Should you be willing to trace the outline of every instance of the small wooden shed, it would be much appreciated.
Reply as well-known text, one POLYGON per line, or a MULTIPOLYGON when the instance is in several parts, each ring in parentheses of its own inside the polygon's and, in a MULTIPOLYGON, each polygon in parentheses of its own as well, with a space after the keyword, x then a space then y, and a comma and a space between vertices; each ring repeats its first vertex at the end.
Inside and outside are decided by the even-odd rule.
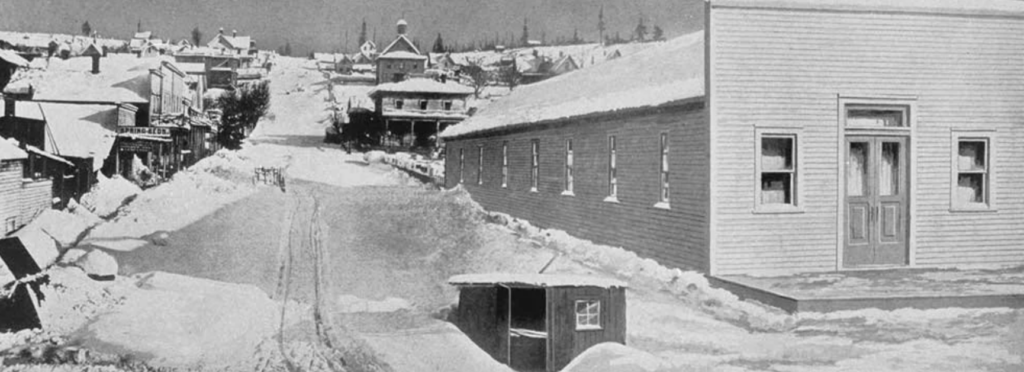
POLYGON ((625 283, 617 280, 589 276, 538 274, 491 273, 459 275, 449 279, 449 284, 459 287, 459 307, 453 314, 453 322, 471 339, 494 358, 519 371, 558 371, 586 349, 599 343, 612 342, 625 343, 626 323, 625 283))

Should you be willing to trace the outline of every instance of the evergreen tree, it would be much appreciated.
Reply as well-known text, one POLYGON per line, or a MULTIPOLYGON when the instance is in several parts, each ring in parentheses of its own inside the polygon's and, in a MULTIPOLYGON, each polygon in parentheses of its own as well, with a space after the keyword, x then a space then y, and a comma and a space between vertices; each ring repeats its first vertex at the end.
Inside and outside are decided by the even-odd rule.
POLYGON ((141 20, 138 20, 137 27, 137 32, 142 32, 141 20))
POLYGON ((528 44, 529 38, 529 32, 526 18, 524 18, 524 22, 523 26, 522 35, 520 39, 520 46, 525 46, 528 44))
POLYGON ((358 41, 358 44, 360 47, 367 42, 367 26, 364 18, 362 22, 361 28, 358 41))
POLYGON ((639 19, 639 23, 634 31, 634 40, 641 42, 644 42, 648 33, 647 28, 643 21, 642 15, 639 19))
POLYGON ((88 21, 86 21, 81 25, 81 30, 83 35, 88 36, 92 34, 92 30, 91 26, 88 21))
POLYGON ((286 44, 282 47, 280 52, 278 53, 284 56, 291 56, 292 54, 292 49, 290 45, 290 42, 286 42, 286 44))
POLYGON ((605 29, 606 31, 606 27, 603 14, 603 6, 602 6, 599 11, 598 19, 598 23, 597 27, 599 31, 599 40, 604 41, 606 41, 604 34, 605 29))
POLYGON ((572 44, 581 44, 582 42, 579 37, 578 33, 578 29, 574 29, 574 32, 572 40, 572 44))
POLYGON ((655 41, 659 41, 664 40, 664 36, 663 31, 659 26, 655 25, 653 29, 653 33, 652 38, 655 41))
POLYGON ((202 38, 202 34, 198 27, 196 27, 192 30, 191 34, 193 45, 198 46, 200 45, 202 38))
POLYGON ((440 33, 438 33, 437 37, 435 40, 432 50, 432 52, 437 53, 444 53, 448 50, 447 49, 444 44, 444 42, 440 33))

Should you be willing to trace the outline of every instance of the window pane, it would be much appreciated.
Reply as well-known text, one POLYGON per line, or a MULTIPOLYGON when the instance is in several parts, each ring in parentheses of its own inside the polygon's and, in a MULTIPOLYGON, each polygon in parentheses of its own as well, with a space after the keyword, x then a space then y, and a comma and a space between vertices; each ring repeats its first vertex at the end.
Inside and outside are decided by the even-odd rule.
POLYGON ((906 111, 899 109, 872 109, 865 108, 861 109, 850 109, 847 113, 847 126, 870 127, 901 127, 905 126, 904 113, 906 111))
POLYGON ((762 173, 761 185, 762 193, 762 204, 791 204, 791 188, 792 174, 788 173, 762 173))
POLYGON ((959 144, 959 153, 958 160, 959 170, 964 171, 984 171, 986 166, 985 163, 985 147, 986 143, 983 141, 961 141, 959 144))
POLYGON ((793 153, 792 149, 793 143, 793 138, 789 137, 764 137, 762 140, 762 157, 761 162, 762 171, 783 170, 789 170, 793 169, 793 153))
POLYGON ((870 145, 865 142, 850 142, 848 172, 847 181, 848 179, 847 196, 864 196, 869 189, 867 184, 868 180, 869 149, 870 145))
POLYGON ((985 203, 984 192, 985 174, 972 173, 970 174, 959 174, 957 196, 958 202, 963 203, 985 203))
POLYGON ((881 163, 879 173, 879 194, 883 196, 900 195, 899 187, 900 183, 900 143, 892 142, 884 142, 882 145, 881 163))

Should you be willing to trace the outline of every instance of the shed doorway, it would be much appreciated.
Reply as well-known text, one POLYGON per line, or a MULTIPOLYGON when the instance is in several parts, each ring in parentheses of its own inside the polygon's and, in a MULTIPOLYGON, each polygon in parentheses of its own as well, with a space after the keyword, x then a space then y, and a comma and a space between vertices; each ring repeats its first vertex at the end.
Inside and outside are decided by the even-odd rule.
POLYGON ((506 324, 508 331, 506 340, 507 354, 507 364, 513 369, 520 372, 535 371, 546 371, 547 363, 547 307, 546 292, 545 288, 520 288, 503 286, 499 291, 499 311, 507 310, 506 324), (500 301, 503 296, 507 301, 500 301))

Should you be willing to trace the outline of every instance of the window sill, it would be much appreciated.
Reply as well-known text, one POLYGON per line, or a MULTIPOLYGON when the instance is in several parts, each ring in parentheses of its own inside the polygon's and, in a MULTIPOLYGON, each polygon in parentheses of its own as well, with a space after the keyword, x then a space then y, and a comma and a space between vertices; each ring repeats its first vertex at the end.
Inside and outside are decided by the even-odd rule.
POLYGON ((567 191, 563 191, 560 195, 565 196, 575 196, 575 195, 572 191, 566 190, 567 191))
POLYGON ((529 192, 534 193, 538 193, 538 189, 534 187, 535 188, 530 188, 529 192))
POLYGON ((654 203, 653 207, 659 209, 670 210, 670 203, 668 202, 659 202, 655 204, 654 203))
POLYGON ((602 327, 598 326, 583 326, 577 325, 575 329, 577 331, 599 331, 603 329, 602 327))
POLYGON ((605 198, 604 197, 603 202, 616 203, 620 203, 616 196, 609 196, 605 198))
POLYGON ((800 214, 805 213, 804 209, 798 206, 788 205, 775 205, 771 206, 763 206, 757 207, 751 212, 754 214, 800 214))
POLYGON ((989 205, 980 205, 976 206, 966 205, 961 205, 959 206, 955 206, 950 208, 950 213, 995 213, 999 210, 989 205))

